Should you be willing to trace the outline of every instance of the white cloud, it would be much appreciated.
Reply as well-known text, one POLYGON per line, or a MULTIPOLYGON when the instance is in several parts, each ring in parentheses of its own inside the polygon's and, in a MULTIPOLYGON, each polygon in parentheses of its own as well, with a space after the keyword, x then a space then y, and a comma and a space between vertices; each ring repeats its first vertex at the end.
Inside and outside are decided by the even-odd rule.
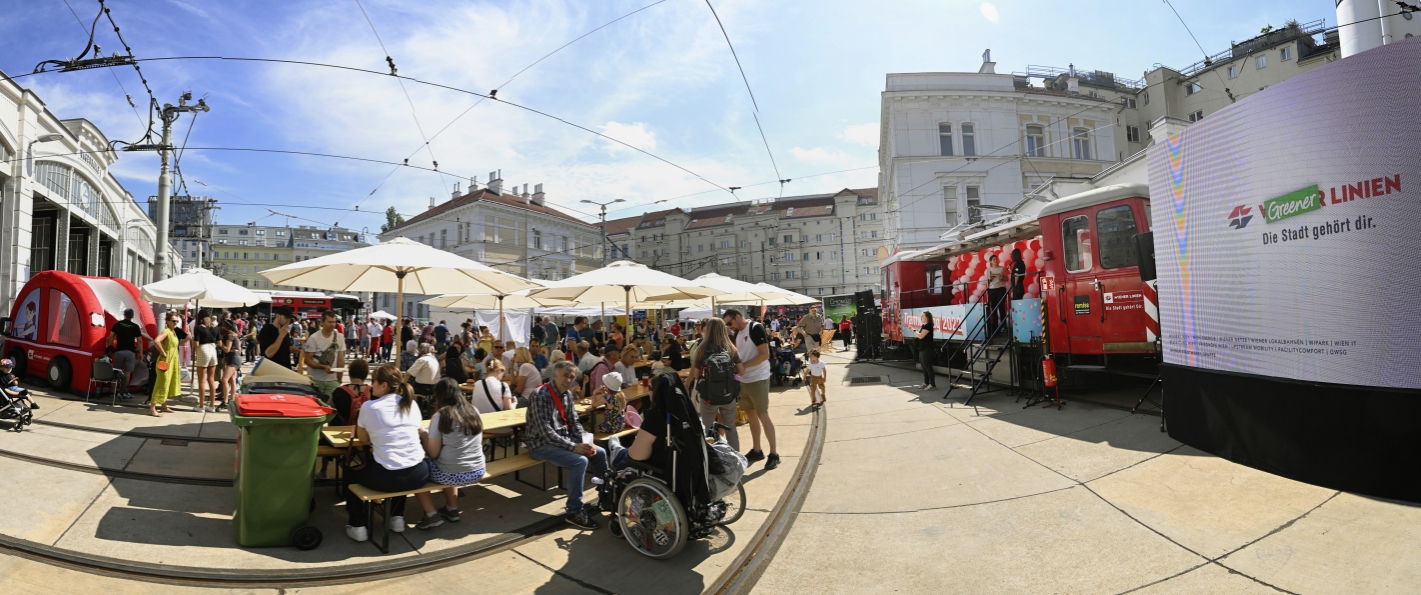
MULTIPOLYGON (((654 150, 657 145, 654 133, 648 129, 647 125, 643 123, 624 124, 614 121, 608 121, 606 125, 599 127, 604 134, 611 138, 636 148, 646 150, 654 150)), ((607 149, 613 152, 630 150, 624 145, 604 140, 607 149)))
POLYGON ((982 14, 986 19, 994 24, 999 23, 999 14, 997 9, 992 3, 982 3, 980 6, 980 10, 982 14))
POLYGON ((880 125, 877 121, 868 123, 849 126, 844 129, 843 133, 837 136, 844 140, 865 146, 876 147, 880 139, 880 125))
POLYGON ((841 152, 831 152, 819 147, 808 149, 804 149, 800 147, 795 147, 789 150, 793 156, 802 161, 817 163, 831 163, 848 161, 851 157, 841 152))

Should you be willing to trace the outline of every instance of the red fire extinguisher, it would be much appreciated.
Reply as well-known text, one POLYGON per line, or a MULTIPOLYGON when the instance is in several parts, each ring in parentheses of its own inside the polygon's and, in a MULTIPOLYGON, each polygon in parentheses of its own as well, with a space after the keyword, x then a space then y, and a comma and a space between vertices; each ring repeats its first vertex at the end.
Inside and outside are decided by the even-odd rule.
POLYGON ((1043 377, 1045 386, 1049 387, 1053 387, 1057 386, 1057 376, 1056 365, 1051 354, 1044 355, 1042 364, 1043 368, 1043 377))

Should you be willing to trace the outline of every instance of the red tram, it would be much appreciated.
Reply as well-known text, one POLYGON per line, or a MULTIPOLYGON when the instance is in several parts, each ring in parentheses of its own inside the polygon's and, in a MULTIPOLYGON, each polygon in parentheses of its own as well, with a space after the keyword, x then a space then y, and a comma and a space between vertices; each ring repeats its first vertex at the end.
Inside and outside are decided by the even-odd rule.
POLYGON ((1104 363, 1106 355, 1155 353, 1159 327, 1152 283, 1142 282, 1134 236, 1150 231, 1149 186, 1142 184, 1128 184, 1103 187, 1048 202, 1035 216, 999 225, 935 248, 892 258, 884 267, 885 298, 883 312, 884 330, 890 340, 912 343, 920 312, 933 311, 938 338, 953 341, 982 338, 972 333, 984 314, 987 285, 986 273, 988 257, 997 255, 1002 266, 1009 267, 1013 250, 1019 250, 1026 269, 1020 300, 1011 300, 1011 308, 1033 314, 1029 317, 1018 316, 1019 333, 1042 337, 1050 353, 1069 355, 1075 363, 1104 363))

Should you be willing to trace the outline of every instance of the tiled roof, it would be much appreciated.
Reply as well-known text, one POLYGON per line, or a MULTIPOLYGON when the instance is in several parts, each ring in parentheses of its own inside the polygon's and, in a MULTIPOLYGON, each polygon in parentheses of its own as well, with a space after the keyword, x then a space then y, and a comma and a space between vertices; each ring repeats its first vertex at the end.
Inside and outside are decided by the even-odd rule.
POLYGON ((638 223, 642 219, 641 215, 634 216, 606 221, 606 232, 609 236, 624 233, 630 232, 638 223))
POLYGON ((485 189, 481 189, 475 192, 444 202, 422 212, 407 220, 402 224, 386 232, 390 233, 415 223, 434 218, 451 210, 474 203, 481 200, 501 204, 557 217, 591 227, 594 225, 571 215, 550 207, 535 204, 530 202, 525 204, 522 197, 511 193, 501 194, 495 194, 485 189))
POLYGON ((735 217, 749 213, 752 207, 744 202, 731 205, 726 205, 722 207, 701 207, 689 214, 694 218, 688 224, 685 229, 699 229, 725 225, 733 223, 735 217))
POLYGON ((681 209, 674 208, 665 210, 645 213, 641 218, 640 222, 636 225, 636 229, 643 229, 664 226, 666 216, 675 212, 679 212, 681 209))

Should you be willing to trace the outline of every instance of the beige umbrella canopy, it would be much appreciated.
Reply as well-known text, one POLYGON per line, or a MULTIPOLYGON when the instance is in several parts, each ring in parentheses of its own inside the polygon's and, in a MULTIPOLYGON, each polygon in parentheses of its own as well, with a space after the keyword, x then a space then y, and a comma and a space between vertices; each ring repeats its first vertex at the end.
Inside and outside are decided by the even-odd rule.
POLYGON ((713 273, 709 273, 696 278, 694 281, 707 287, 721 290, 727 293, 711 297, 711 304, 736 303, 783 298, 786 294, 786 290, 763 284, 754 284, 713 273))
MULTIPOLYGON (((573 305, 572 302, 547 298, 541 299, 529 297, 526 290, 510 294, 449 294, 422 301, 423 304, 442 308, 455 309, 490 310, 496 308, 499 312, 499 340, 503 340, 503 312, 505 308, 514 309, 525 309, 573 305)), ((537 281, 531 281, 536 284, 542 284, 537 281)))
POLYGON ((220 308, 234 308, 254 305, 261 302, 260 296, 248 289, 216 276, 208 269, 194 268, 188 272, 177 276, 145 285, 141 289, 141 298, 148 301, 175 305, 194 303, 197 307, 220 308))
POLYGON ((560 299, 582 305, 626 304, 629 317, 635 303, 657 303, 681 300, 695 300, 720 295, 727 292, 712 288, 629 261, 616 261, 605 267, 584 273, 559 281, 546 282, 548 287, 529 292, 530 297, 541 299, 560 299))
POLYGON ((275 284, 302 286, 344 292, 360 291, 387 292, 394 288, 398 295, 400 318, 403 318, 404 292, 428 295, 464 293, 506 294, 537 287, 534 283, 515 275, 498 270, 466 258, 401 237, 372 246, 328 255, 263 271, 259 273, 275 284))

